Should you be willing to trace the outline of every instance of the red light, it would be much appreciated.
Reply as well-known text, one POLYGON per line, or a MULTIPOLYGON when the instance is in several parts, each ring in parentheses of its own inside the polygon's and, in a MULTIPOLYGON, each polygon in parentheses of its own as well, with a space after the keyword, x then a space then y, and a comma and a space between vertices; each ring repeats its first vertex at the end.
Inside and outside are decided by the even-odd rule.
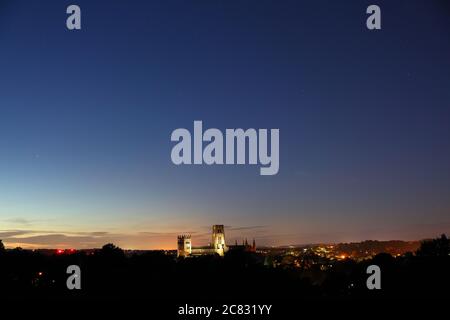
POLYGON ((58 254, 63 254, 64 252, 64 250, 63 249, 59 249, 55 252, 58 254))

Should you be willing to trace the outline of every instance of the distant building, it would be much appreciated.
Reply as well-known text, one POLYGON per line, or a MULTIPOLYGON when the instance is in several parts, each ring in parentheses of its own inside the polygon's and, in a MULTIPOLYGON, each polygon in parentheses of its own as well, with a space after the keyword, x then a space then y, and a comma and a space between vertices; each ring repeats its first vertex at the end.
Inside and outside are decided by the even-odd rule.
POLYGON ((213 225, 212 230, 212 240, 210 245, 205 247, 192 247, 191 235, 178 235, 177 256, 180 257, 187 257, 193 255, 206 255, 217 254, 220 256, 224 256, 227 251, 232 250, 239 250, 251 252, 256 252, 256 246, 254 239, 252 245, 248 245, 247 239, 240 245, 236 244, 231 246, 227 246, 225 236, 225 230, 224 225, 213 225))
POLYGON ((179 235, 178 237, 177 252, 177 256, 180 257, 180 256, 185 257, 191 255, 192 252, 191 237, 190 235, 179 235))
POLYGON ((238 251, 238 250, 248 252, 256 252, 256 244, 254 238, 251 246, 250 244, 249 244, 247 240, 246 238, 245 241, 243 240, 242 244, 238 244, 236 240, 235 245, 229 246, 229 250, 238 251))
POLYGON ((225 242, 225 238, 224 225, 214 225, 212 231, 212 240, 211 244, 215 251, 215 252, 221 256, 223 256, 228 249, 225 242))

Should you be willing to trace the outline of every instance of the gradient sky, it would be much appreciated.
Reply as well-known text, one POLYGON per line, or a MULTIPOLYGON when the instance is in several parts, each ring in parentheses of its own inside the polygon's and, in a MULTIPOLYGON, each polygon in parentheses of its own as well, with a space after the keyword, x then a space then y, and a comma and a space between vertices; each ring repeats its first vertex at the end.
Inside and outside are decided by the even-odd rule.
POLYGON ((272 245, 369 240, 420 239, 450 232, 450 6, 447 1, 375 1, 382 9, 382 31, 371 32, 365 28, 366 7, 374 1, 222 1, 216 0, 114 1, 110 0, 40 1, 0 0, 0 237, 9 247, 97 247, 110 241, 125 248, 175 248, 177 233, 193 233, 195 245, 207 244, 212 224, 226 224, 229 242, 255 237, 258 245, 272 245), (193 120, 202 120, 205 128, 280 128, 280 173, 275 176, 259 176, 259 166, 174 166, 170 160, 172 130, 183 127, 192 130, 193 120), (75 2, 82 9, 82 31, 66 30, 66 7, 75 2))

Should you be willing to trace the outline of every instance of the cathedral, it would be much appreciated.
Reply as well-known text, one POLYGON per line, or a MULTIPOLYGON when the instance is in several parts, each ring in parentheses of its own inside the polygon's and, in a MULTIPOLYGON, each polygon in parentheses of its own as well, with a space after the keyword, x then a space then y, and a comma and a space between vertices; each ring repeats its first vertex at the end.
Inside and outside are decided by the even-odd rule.
POLYGON ((254 239, 252 245, 248 244, 247 239, 242 245, 238 245, 236 240, 235 245, 227 246, 225 239, 225 234, 224 225, 214 225, 212 228, 212 240, 209 246, 201 247, 192 247, 191 235, 178 235, 177 252, 177 257, 185 257, 199 255, 208 255, 217 254, 220 256, 224 256, 227 251, 232 250, 239 250, 252 252, 256 252, 256 245, 254 239))

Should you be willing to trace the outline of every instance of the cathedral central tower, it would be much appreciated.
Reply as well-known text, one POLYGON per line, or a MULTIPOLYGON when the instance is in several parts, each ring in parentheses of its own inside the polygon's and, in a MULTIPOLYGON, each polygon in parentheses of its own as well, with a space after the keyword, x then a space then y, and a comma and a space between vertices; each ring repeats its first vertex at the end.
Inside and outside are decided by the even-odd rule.
POLYGON ((212 240, 211 245, 215 252, 221 256, 223 256, 228 249, 226 245, 225 238, 224 225, 214 225, 212 229, 212 240))

